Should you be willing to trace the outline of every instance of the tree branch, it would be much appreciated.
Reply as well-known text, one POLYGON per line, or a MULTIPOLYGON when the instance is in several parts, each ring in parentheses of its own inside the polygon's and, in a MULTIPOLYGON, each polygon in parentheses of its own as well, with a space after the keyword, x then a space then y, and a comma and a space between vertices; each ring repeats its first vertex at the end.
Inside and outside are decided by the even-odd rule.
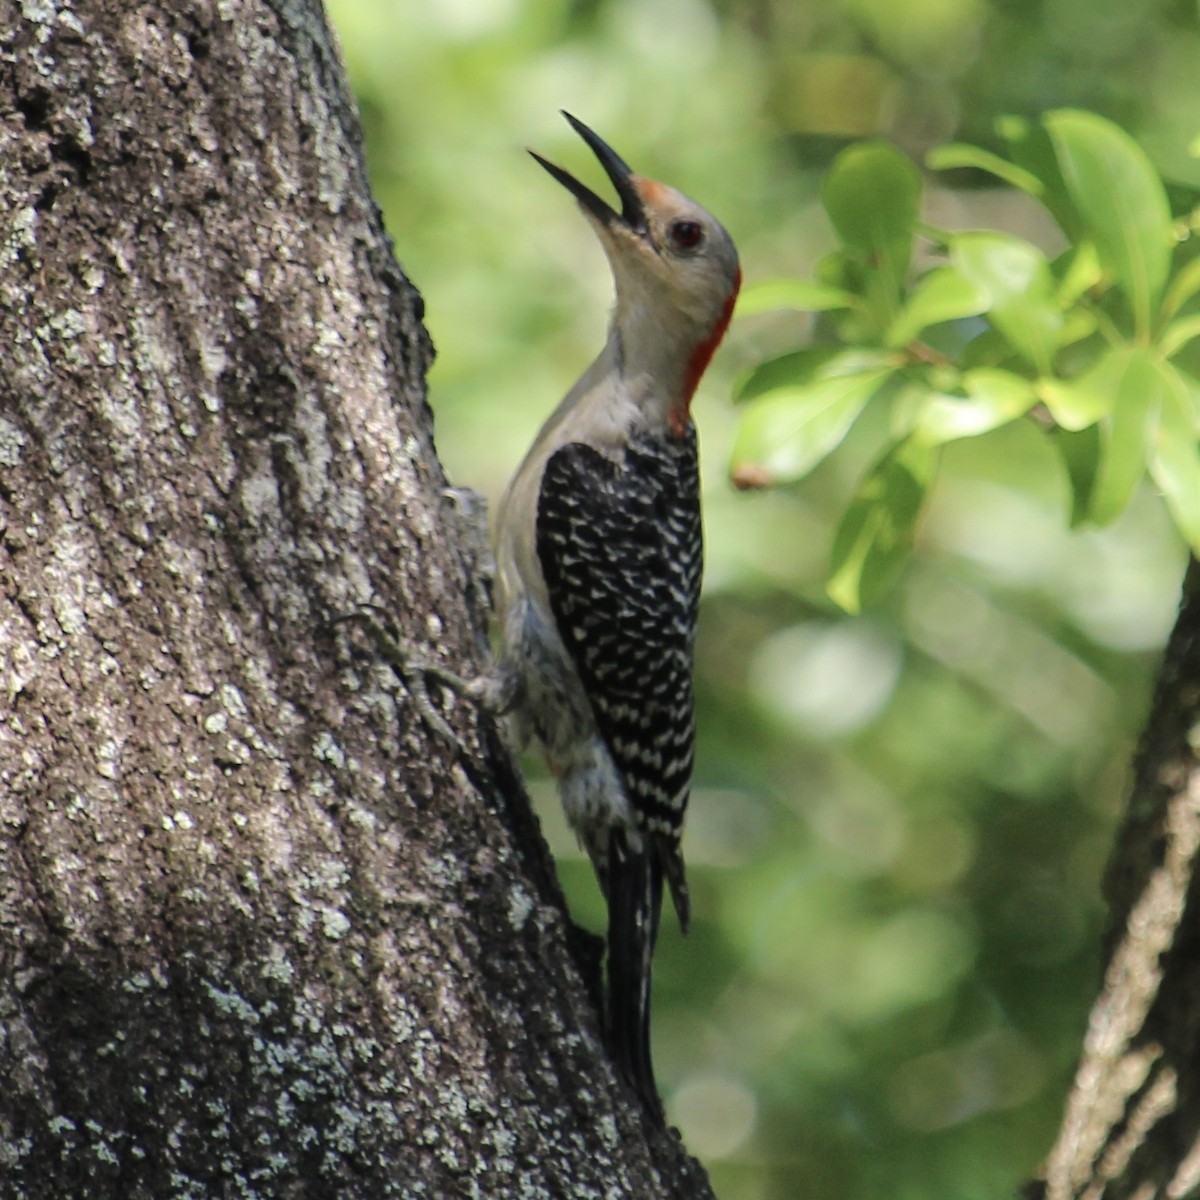
POLYGON ((1052 1200, 1185 1197, 1200 1188, 1200 947, 1196 858, 1200 843, 1200 775, 1196 755, 1200 737, 1200 563, 1191 562, 1185 581, 1180 613, 1164 657, 1153 710, 1140 747, 1130 803, 1109 869, 1106 888, 1111 909, 1111 930, 1103 986, 1092 1011, 1081 1060, 1057 1143, 1030 1194, 1052 1200))

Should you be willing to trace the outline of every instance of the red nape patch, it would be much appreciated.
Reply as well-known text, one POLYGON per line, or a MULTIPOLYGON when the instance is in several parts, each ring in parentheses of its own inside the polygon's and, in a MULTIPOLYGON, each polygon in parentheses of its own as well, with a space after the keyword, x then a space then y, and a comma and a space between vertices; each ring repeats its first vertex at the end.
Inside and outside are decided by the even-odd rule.
POLYGON ((679 403, 668 414, 669 427, 676 436, 682 435, 690 419, 690 406, 698 384, 728 328, 742 281, 742 274, 739 268, 732 288, 720 314, 708 336, 694 348, 685 368, 681 397, 679 403))

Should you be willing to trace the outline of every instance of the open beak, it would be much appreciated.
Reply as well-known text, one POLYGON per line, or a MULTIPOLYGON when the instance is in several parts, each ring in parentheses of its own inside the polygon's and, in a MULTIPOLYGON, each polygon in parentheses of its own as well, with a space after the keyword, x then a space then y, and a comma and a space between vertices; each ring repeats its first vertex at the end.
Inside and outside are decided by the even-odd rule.
POLYGON ((566 111, 562 114, 593 150, 614 186, 621 202, 621 212, 618 213, 596 194, 566 171, 531 150, 531 156, 576 197, 580 204, 604 225, 622 224, 632 231, 643 235, 646 229, 645 206, 633 183, 633 171, 594 131, 566 111))

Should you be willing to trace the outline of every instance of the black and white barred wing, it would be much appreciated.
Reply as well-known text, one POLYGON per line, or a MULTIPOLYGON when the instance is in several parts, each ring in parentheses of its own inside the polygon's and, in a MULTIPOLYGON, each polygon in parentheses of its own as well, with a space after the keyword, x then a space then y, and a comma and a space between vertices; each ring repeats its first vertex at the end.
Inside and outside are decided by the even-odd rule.
POLYGON ((617 462, 588 445, 573 443, 560 448, 547 462, 539 494, 536 547, 558 628, 590 697, 599 729, 622 776, 643 831, 677 843, 690 786, 694 754, 693 645, 703 559, 695 433, 691 429, 683 438, 632 442, 617 462))

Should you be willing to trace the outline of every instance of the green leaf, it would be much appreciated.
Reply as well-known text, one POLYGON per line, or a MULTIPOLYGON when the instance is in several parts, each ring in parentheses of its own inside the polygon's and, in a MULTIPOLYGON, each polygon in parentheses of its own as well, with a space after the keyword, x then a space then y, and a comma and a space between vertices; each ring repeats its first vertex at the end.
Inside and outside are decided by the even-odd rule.
POLYGON ((737 400, 747 400, 782 388, 806 385, 818 380, 898 367, 902 364, 902 357, 893 352, 864 347, 841 347, 826 345, 810 347, 767 360, 756 367, 735 387, 734 394, 737 400))
POLYGON ((962 379, 964 397, 931 391, 921 407, 914 429, 915 437, 925 444, 935 445, 962 438, 978 436, 1006 424, 1027 412, 1037 399, 1032 383, 1023 377, 995 368, 981 368, 965 373, 962 379))
POLYGON ((951 261, 960 273, 987 297, 989 318, 1015 352, 1043 374, 1051 374, 1053 359, 1063 327, 1063 315, 1055 296, 1055 285, 1047 259, 1038 249, 1022 239, 998 233, 972 232, 953 237, 950 247, 951 261))
POLYGON ((1163 318, 1169 318, 1181 309, 1200 289, 1200 256, 1196 256, 1176 273, 1169 285, 1163 303, 1162 312, 1163 318))
POLYGON ((960 365, 965 369, 994 365, 1012 358, 1012 350, 1008 343, 993 326, 988 325, 975 337, 963 346, 960 355, 960 365))
POLYGON ((1101 454, 1101 436, 1098 424, 1093 423, 1078 431, 1060 428, 1053 431, 1052 441, 1063 458, 1071 488, 1072 509, 1070 523, 1073 528, 1083 524, 1088 518, 1093 490, 1101 454))
POLYGON ((1160 178, 1144 152, 1130 136, 1113 123, 1090 112, 1063 110, 1048 115, 1043 123, 1052 142, 1071 201, 1094 240, 1102 258, 1127 296, 1139 333, 1146 334, 1167 278, 1172 248, 1172 222, 1167 198, 1160 178))
POLYGON ((1085 371, 1073 379, 1049 378, 1039 379, 1035 385, 1037 393, 1058 425, 1069 431, 1078 431, 1094 424, 1112 413, 1123 386, 1123 382, 1131 361, 1148 358, 1144 351, 1126 345, 1104 353, 1085 371))
POLYGON ((931 271, 919 280, 886 333, 886 344, 902 348, 910 343, 928 326, 979 314, 989 307, 990 298, 981 288, 952 267, 943 267, 931 271))
POLYGON ((1099 327, 1099 321, 1095 312, 1079 307, 1072 307, 1065 313, 1064 322, 1059 341, 1060 351, 1093 335, 1099 327))
POLYGON ((765 281, 743 290, 737 301, 736 314, 739 318, 782 309, 794 309, 804 311, 829 311, 853 306, 856 298, 844 290, 807 280, 780 278, 765 281))
POLYGON ((1035 385, 1038 396, 1046 406, 1057 426, 1069 432, 1077 432, 1093 426, 1112 408, 1112 397, 1104 388, 1092 386, 1083 379, 1069 380, 1050 378, 1040 378, 1035 385))
POLYGON ((822 183, 822 199, 835 228, 845 244, 857 250, 871 268, 867 283, 882 314, 891 315, 901 295, 909 265, 922 188, 920 176, 915 166, 902 154, 884 142, 866 142, 849 147, 838 155, 822 183))
POLYGON ((1159 340, 1159 348, 1165 358, 1171 358, 1200 334, 1200 314, 1190 314, 1171 323, 1163 331, 1159 340))
POLYGON ((894 445, 868 472, 847 509, 833 541, 830 577, 825 588, 832 599, 848 612, 858 612, 874 603, 888 590, 912 548, 915 526, 938 461, 938 449, 909 440, 894 445))
POLYGON ((1150 444, 1156 433, 1165 390, 1164 378, 1155 360, 1143 349, 1134 347, 1116 351, 1108 356, 1114 402, 1112 413, 1100 423, 1102 448, 1099 466, 1091 498, 1089 516, 1098 525, 1108 524, 1123 512, 1145 472, 1150 444))
POLYGON ((824 365, 841 352, 837 346, 821 345, 790 352, 761 362, 736 381, 733 388, 733 396, 737 401, 747 400, 778 388, 810 382, 824 365))
POLYGON ((1053 269, 1060 279, 1057 291, 1057 300, 1064 309, 1072 305, 1082 296, 1101 282, 1104 277, 1094 244, 1085 242, 1056 258, 1053 269))
POLYGON ((975 146, 961 143, 952 143, 935 148, 927 154, 926 163, 933 170, 968 168, 983 170, 1011 185, 1034 196, 1041 196, 1044 190, 1042 183, 1034 174, 995 154, 975 146))
POLYGON ((1007 143, 1010 156, 1015 165, 1027 171, 1039 180, 1042 188, 1040 199, 1058 223, 1072 243, 1078 244, 1086 240, 1084 227, 1070 197, 1053 144, 1046 129, 1021 117, 1009 116, 997 120, 997 130, 1007 143))
POLYGON ((823 184, 822 199, 838 233, 847 244, 868 250, 895 240, 909 238, 916 224, 921 194, 921 183, 918 171, 902 153, 885 142, 865 142, 849 147, 837 156, 823 184))
POLYGON ((1151 478, 1161 491, 1176 526, 1194 554, 1200 555, 1200 451, 1191 399, 1196 383, 1185 380, 1170 364, 1158 363, 1157 367, 1162 381, 1162 400, 1161 419, 1155 431, 1149 466, 1151 478))
POLYGON ((732 473, 736 481, 752 479, 759 484, 795 481, 807 474, 839 444, 869 399, 892 373, 891 368, 852 375, 822 379, 804 386, 776 389, 751 401, 744 412, 734 445, 732 473))

